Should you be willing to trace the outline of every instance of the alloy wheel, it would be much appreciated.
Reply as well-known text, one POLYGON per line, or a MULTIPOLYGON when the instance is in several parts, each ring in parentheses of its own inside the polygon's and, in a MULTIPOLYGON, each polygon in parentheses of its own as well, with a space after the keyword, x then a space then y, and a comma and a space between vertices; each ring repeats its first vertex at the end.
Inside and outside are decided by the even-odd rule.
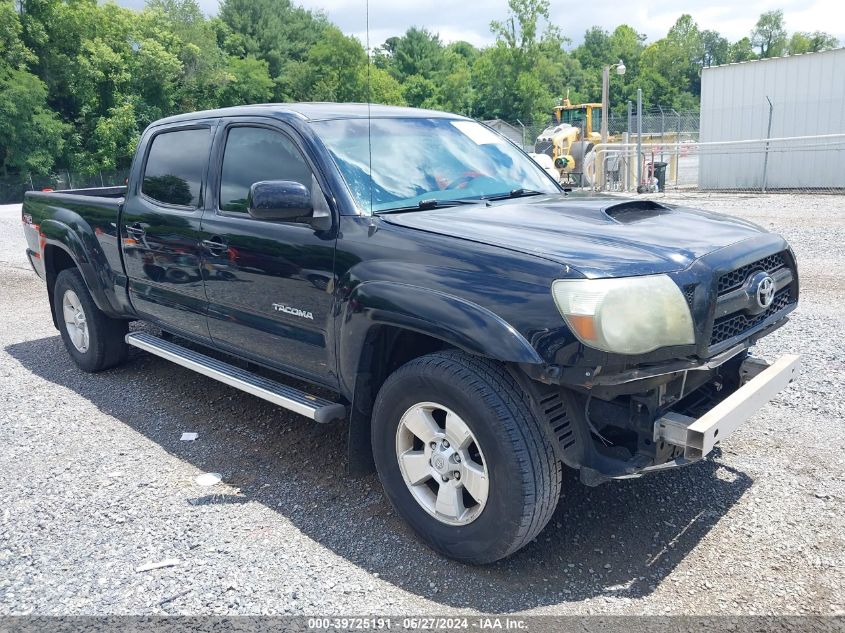
POLYGON ((478 441, 464 420, 445 406, 430 402, 423 402, 410 407, 401 417, 396 436, 396 455, 404 482, 419 505, 442 523, 458 526, 469 524, 481 514, 489 496, 489 480, 488 469, 478 441))

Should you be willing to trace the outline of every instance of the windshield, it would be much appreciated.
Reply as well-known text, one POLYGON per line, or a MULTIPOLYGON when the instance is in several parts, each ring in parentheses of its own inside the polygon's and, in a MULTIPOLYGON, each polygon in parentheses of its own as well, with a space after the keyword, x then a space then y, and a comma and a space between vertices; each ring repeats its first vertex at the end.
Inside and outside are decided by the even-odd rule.
POLYGON ((368 120, 364 119, 345 119, 311 123, 336 162, 359 207, 366 211, 376 212, 417 206, 421 201, 458 200, 506 195, 513 190, 537 191, 543 193, 559 193, 560 189, 534 161, 492 130, 473 121, 441 118, 376 118, 368 120), (370 138, 372 145, 372 180, 370 176, 370 138))

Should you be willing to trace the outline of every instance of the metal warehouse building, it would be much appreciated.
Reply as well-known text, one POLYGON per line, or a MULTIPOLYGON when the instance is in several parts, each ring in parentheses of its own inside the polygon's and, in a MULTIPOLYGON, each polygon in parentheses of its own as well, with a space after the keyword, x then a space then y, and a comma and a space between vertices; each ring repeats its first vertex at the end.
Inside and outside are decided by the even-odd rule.
POLYGON ((700 139, 699 186, 703 189, 763 189, 845 188, 845 48, 830 51, 753 61, 706 68, 702 72, 700 139), (791 137, 813 137, 797 139, 791 137))

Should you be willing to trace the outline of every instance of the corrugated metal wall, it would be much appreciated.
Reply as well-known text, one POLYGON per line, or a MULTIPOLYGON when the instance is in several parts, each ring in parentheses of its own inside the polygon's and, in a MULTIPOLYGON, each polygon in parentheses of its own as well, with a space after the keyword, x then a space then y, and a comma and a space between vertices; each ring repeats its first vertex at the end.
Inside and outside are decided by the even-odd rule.
MULTIPOLYGON (((831 51, 705 68, 702 73, 700 142, 746 140, 766 138, 769 113, 768 95, 773 105, 771 138, 845 133, 845 48, 831 51)), ((770 144, 766 179, 768 188, 845 188, 845 143, 817 140, 770 144)), ((765 143, 701 148, 699 186, 703 189, 756 189, 762 184, 765 143)))

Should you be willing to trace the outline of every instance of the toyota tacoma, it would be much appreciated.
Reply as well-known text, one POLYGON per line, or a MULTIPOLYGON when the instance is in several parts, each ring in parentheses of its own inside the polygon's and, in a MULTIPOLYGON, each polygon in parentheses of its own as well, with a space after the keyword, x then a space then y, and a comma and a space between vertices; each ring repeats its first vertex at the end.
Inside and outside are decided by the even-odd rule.
POLYGON ((793 252, 783 238, 741 219, 656 202, 567 193, 520 148, 476 121, 448 113, 362 104, 274 104, 184 114, 154 122, 142 135, 125 187, 27 193, 22 214, 31 265, 46 284, 53 320, 73 361, 84 371, 99 372, 123 362, 131 345, 322 423, 346 420, 350 474, 377 471, 390 503, 427 544, 449 557, 477 564, 510 555, 536 537, 552 516, 561 493, 562 468, 574 468, 587 486, 698 462, 794 378, 799 357, 786 355, 770 365, 748 353, 756 341, 785 324, 799 297, 798 272, 793 252), (130 321, 147 321, 154 327, 129 330, 130 321))

